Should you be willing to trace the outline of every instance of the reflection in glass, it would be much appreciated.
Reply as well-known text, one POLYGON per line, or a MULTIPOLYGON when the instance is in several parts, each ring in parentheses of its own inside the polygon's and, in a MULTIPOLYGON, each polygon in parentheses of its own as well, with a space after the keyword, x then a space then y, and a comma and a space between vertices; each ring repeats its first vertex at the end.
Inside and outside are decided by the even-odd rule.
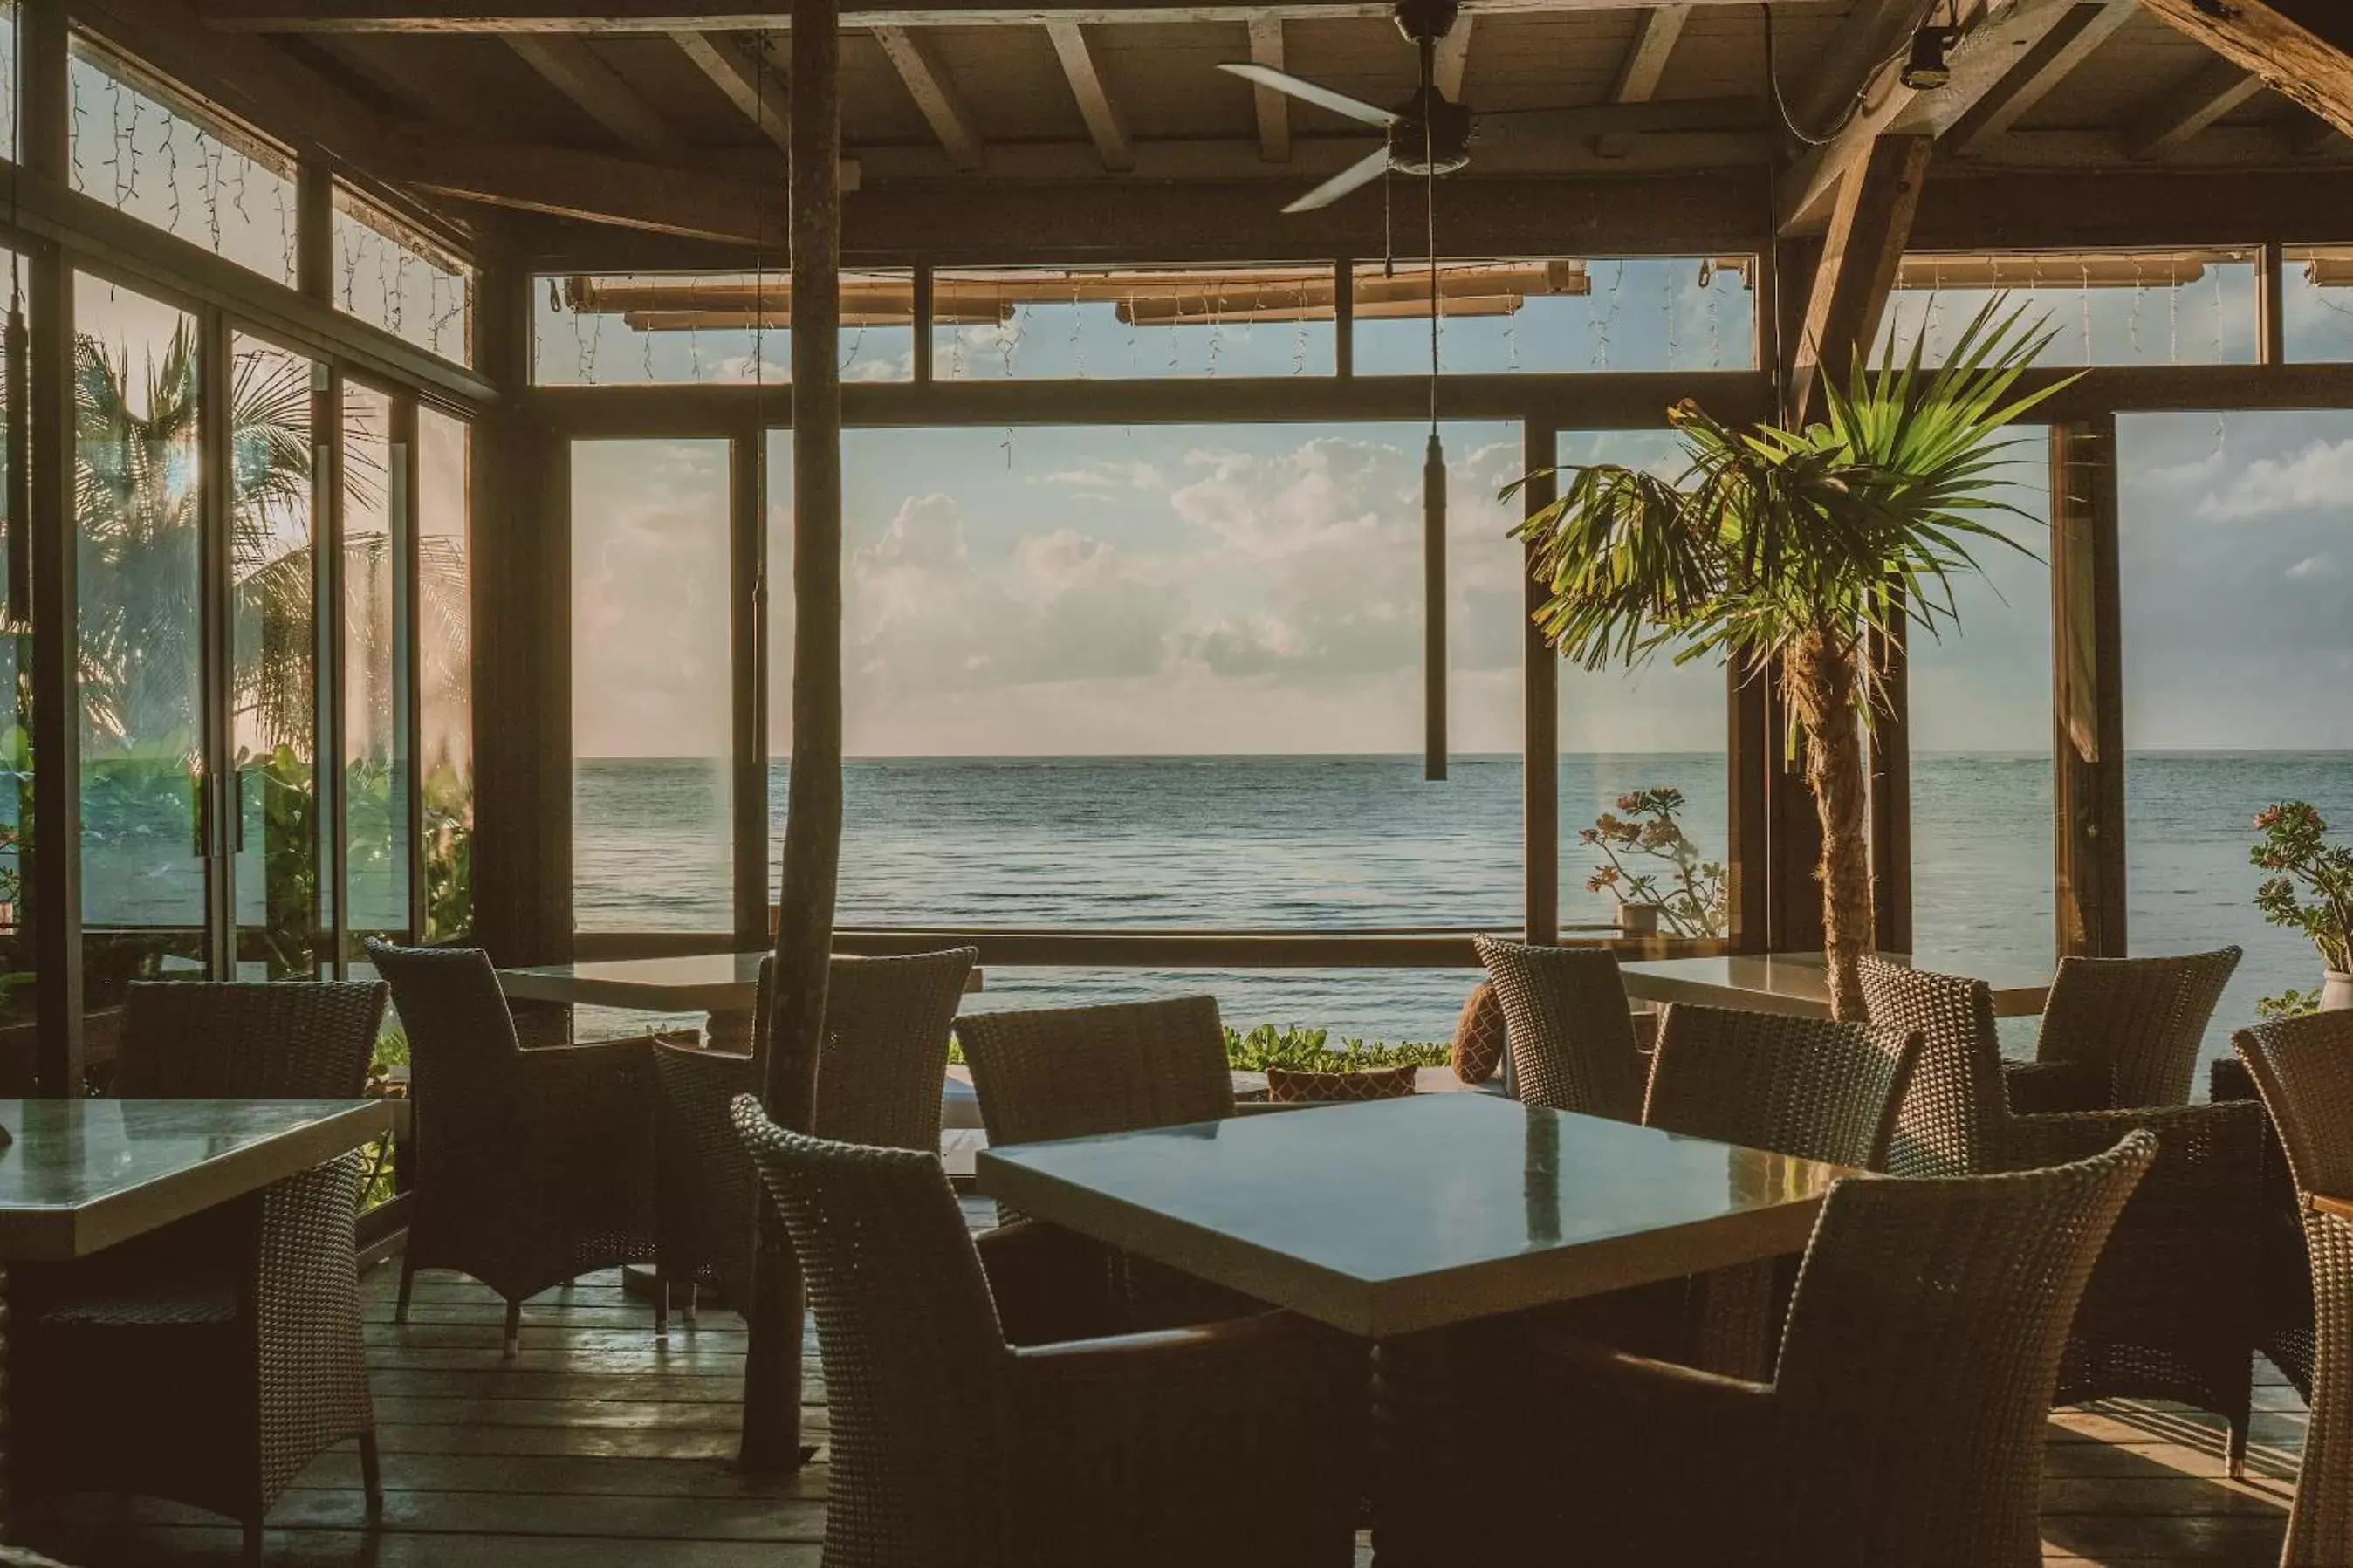
MULTIPOLYGON (((1753 261, 1742 257, 1440 261, 1440 368, 1448 374, 1471 374, 1747 370, 1755 363, 1753 261)), ((1428 264, 1362 262, 1356 270, 1355 369, 1359 375, 1427 374, 1430 367, 1428 264)))
POLYGON ((474 828, 469 510, 470 426, 431 408, 418 409, 419 724, 426 892, 426 942, 436 942, 463 939, 471 930, 470 853, 474 828))
POLYGON ((202 976, 206 952, 206 876, 197 805, 200 775, 199 424, 201 382, 195 318, 146 298, 79 273, 75 279, 78 623, 79 641, 81 861, 86 1005, 94 1010, 119 1004, 124 982, 142 978, 202 976))
POLYGON ((405 443, 393 440, 393 399, 367 386, 346 382, 343 395, 344 744, 347 960, 361 960, 368 933, 405 939, 409 926, 409 773, 407 692, 406 555, 408 457, 405 443))
POLYGON ((575 923, 582 931, 725 931, 733 928, 731 799, 730 449, 727 441, 575 441, 572 450, 573 698, 575 923))
POLYGON ((454 363, 470 363, 472 268, 419 231, 338 184, 333 190, 332 226, 335 300, 340 309, 454 363))
POLYGON ((239 334, 234 340, 231 385, 232 497, 232 737, 236 772, 232 796, 237 967, 241 978, 271 979, 312 976, 321 965, 321 832, 317 791, 316 574, 312 409, 325 370, 306 357, 239 334))
POLYGON ((1914 254, 1903 258, 1873 360, 1893 343, 1901 356, 1926 330, 1927 362, 1937 363, 1980 309, 1997 297, 2042 321, 2054 338, 2041 363, 2052 366, 2247 363, 2256 358, 2256 261, 2253 247, 2104 253, 2016 252, 1990 255, 1914 254))

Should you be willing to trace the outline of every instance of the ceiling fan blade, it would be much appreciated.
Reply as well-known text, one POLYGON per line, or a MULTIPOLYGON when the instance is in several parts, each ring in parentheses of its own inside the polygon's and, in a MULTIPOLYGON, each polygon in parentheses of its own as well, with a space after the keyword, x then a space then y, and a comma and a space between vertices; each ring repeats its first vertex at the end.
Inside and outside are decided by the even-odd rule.
POLYGON ((1309 102, 1361 123, 1386 130, 1398 122, 1399 116, 1327 88, 1274 68, 1252 63, 1222 63, 1218 68, 1261 86, 1309 102))
POLYGON ((1283 208, 1284 214, 1294 214, 1324 207, 1377 178, 1388 171, 1389 156, 1388 149, 1384 146, 1315 187, 1283 208))

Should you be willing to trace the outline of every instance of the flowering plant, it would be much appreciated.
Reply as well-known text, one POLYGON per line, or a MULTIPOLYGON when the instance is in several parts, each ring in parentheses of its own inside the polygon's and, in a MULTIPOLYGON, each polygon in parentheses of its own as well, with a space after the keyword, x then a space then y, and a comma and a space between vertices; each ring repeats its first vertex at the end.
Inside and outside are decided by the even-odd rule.
POLYGON ((1587 881, 1588 891, 1610 893, 1621 904, 1653 907, 1674 935, 1689 938, 1723 937, 1727 927, 1725 874, 1723 863, 1704 860, 1675 818, 1686 802, 1679 789, 1638 790, 1618 797, 1615 812, 1602 814, 1593 826, 1579 831, 1580 842, 1599 848, 1606 858, 1587 881), (1658 868, 1637 869, 1645 861, 1658 868))
POLYGON ((2274 804, 2257 815, 2253 824, 2263 836, 2251 850, 2252 864, 2272 874, 2260 887, 2255 902, 2270 923, 2299 929, 2315 943, 2328 969, 2353 973, 2353 944, 2348 944, 2348 932, 2353 932, 2353 847, 2328 843, 2327 823, 2310 804, 2299 801, 2274 804))

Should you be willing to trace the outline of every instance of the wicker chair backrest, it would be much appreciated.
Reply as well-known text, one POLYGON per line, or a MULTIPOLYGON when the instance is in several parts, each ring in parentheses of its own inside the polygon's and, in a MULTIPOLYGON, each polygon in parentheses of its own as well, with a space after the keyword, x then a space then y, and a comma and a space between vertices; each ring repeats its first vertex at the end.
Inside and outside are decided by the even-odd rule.
POLYGON ((831 1456, 824 1556, 827 1568, 997 1568, 1011 1562, 1005 1542, 1013 1477, 1005 1438, 1012 1418, 1010 1362, 976 1252, 937 1155, 807 1138, 776 1127, 747 1095, 733 1106, 736 1127, 787 1227, 807 1279, 828 1392, 831 1456))
POLYGON ((1474 942, 1504 1009, 1516 1093, 1524 1102, 1555 1110, 1639 1121, 1642 1110, 1649 1065, 1636 1044, 1629 999, 1615 952, 1607 949, 1531 946, 1481 935, 1474 942))
POLYGON ((1215 999, 1200 996, 1073 1008, 976 1014, 958 1019, 955 1031, 970 1067, 984 1126, 991 1144, 1009 1144, 1143 1130, 1226 1119, 1235 1114, 1232 1083, 1215 999))
MULTIPOLYGON (((848 1142, 936 1152, 941 1130, 941 1092, 957 1008, 978 952, 969 947, 928 953, 883 957, 833 957, 828 980, 826 1039, 818 1059, 812 1127, 818 1136, 848 1142)), ((773 1017, 774 954, 762 960, 754 1014, 754 1055, 764 1055, 773 1017)))
POLYGON ((2236 1051, 2244 1061, 2276 1128, 2295 1184, 2300 1192, 2353 1198, 2353 1011, 2337 1010, 2278 1019, 2238 1031, 2232 1038, 2236 1051))
POLYGON ((484 1173, 495 1172, 513 1126, 509 1109, 517 1092, 517 1072, 522 1050, 489 954, 478 949, 400 947, 371 938, 366 944, 370 961, 391 985, 392 999, 410 1044, 411 1096, 417 1107, 421 1184, 453 1199, 461 1186, 471 1184, 459 1175, 459 1166, 480 1165, 484 1173), (436 1179, 437 1170, 450 1176, 448 1186, 436 1179))
POLYGON ((1802 1264, 1779 1358, 1776 1392, 1787 1417, 1781 1440, 1803 1459, 1786 1467, 1779 1494, 1799 1561, 1831 1567, 1905 1563, 1910 1568, 2039 1563, 2038 1493, 2046 1416, 2074 1308, 2119 1212, 2156 1154, 2156 1139, 2136 1131, 2112 1149, 2084 1161, 2033 1172, 1923 1181, 1847 1180, 1831 1189, 1802 1264))
POLYGON ((2109 1077, 2109 1105, 2125 1108, 2188 1104, 2203 1034, 2238 963, 2242 951, 2234 946, 2202 954, 2126 959, 2063 957, 2045 1005, 2037 1046, 2039 1062, 2080 1061, 2094 1064, 2109 1077))
POLYGON ((1922 1047, 1920 1037, 1846 1022, 1676 1004, 1664 1009, 1642 1117, 1646 1125, 1736 1145, 1874 1171, 1883 1169, 1898 1110, 1922 1047))
POLYGON ((1861 960, 1861 978, 1869 1019, 1874 1026, 1921 1035, 1924 1045, 1905 1097, 1889 1152, 1887 1169, 1896 1175, 1940 1177, 1985 1173, 2000 1168, 2009 1113, 1990 990, 1985 982, 1905 967, 1866 955, 1861 960))
POLYGON ((352 1099, 363 1094, 385 1005, 386 987, 378 980, 266 983, 134 982, 127 990, 114 1091, 125 1099, 352 1099))

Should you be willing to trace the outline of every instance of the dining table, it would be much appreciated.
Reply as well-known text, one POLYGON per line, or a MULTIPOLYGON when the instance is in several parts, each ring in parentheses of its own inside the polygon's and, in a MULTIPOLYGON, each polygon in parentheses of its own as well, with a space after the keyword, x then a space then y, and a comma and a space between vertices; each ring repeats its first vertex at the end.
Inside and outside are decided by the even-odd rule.
MULTIPOLYGON (((1445 1332, 1479 1320, 1802 1251, 1831 1184, 1857 1173, 1841 1167, 1473 1093, 1322 1107, 1082 1139, 989 1148, 975 1159, 977 1189, 1008 1207, 1328 1325, 1374 1345, 1383 1413, 1376 1432, 1410 1431, 1432 1367, 1443 1367, 1445 1332)), ((1424 1453, 1393 1451, 1376 1461, 1376 1548, 1384 1567, 1434 1562, 1424 1453)))
MULTIPOLYGON (((7 1272, 12 1265, 70 1262, 248 1194, 382 1138, 392 1130, 392 1105, 380 1098, 354 1100, 130 1100, 63 1098, 0 1100, 0 1126, 8 1137, 0 1146, 0 1392, 7 1385, 7 1272)), ((6 1482, 9 1436, 5 1399, 0 1399, 0 1536, 8 1522, 6 1482)))
MULTIPOLYGON (((615 960, 597 960, 502 969, 497 972, 505 995, 513 1000, 598 1006, 660 1014, 709 1014, 709 1038, 717 1047, 748 1052, 761 964, 771 950, 760 950, 615 960)), ((965 984, 967 994, 983 990, 983 972, 975 965, 965 984)))
MULTIPOLYGON (((1661 1004, 1681 1003, 1826 1018, 1831 1014, 1826 961, 1819 952, 1691 957, 1632 961, 1621 965, 1626 992, 1635 1001, 1661 1004)), ((1986 980, 1991 990, 1997 1017, 2040 1016, 2054 975, 2050 963, 1938 956, 1916 959, 1909 954, 1880 953, 1888 962, 1986 980)))

